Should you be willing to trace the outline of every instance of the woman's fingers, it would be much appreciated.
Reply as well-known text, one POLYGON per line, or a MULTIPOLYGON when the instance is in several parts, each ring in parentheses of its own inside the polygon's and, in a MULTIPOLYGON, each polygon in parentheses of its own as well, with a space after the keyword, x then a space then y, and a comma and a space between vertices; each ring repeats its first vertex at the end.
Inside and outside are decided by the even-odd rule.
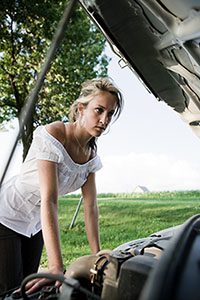
POLYGON ((29 295, 37 291, 43 287, 53 283, 56 281, 51 279, 45 279, 47 278, 41 279, 41 278, 39 279, 35 279, 31 281, 28 283, 27 284, 25 288, 26 290, 26 294, 29 295))
POLYGON ((42 279, 37 278, 35 279, 34 279, 28 282, 25 287, 25 290, 28 290, 33 286, 40 280, 42 279))

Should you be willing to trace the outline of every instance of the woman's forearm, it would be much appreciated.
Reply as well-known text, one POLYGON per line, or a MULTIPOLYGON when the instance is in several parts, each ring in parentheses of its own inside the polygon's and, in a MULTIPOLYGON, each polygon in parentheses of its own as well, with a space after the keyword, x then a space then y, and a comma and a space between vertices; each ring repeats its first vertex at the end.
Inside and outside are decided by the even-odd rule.
POLYGON ((57 208, 57 203, 56 203, 52 201, 45 201, 44 198, 41 202, 41 220, 43 236, 48 258, 49 265, 49 269, 57 271, 63 271, 63 263, 60 244, 60 237, 59 226, 57 208))
POLYGON ((38 160, 38 168, 40 185, 41 205, 41 221, 43 236, 48 258, 49 265, 49 269, 57 271, 63 270, 63 264, 61 252, 60 241, 60 237, 58 217, 58 181, 57 164, 53 162, 42 160, 38 160))
POLYGON ((88 241, 91 249, 92 254, 95 254, 100 251, 100 246, 99 231, 98 212, 98 208, 96 204, 92 206, 87 206, 87 204, 84 208, 85 214, 85 224, 88 241))

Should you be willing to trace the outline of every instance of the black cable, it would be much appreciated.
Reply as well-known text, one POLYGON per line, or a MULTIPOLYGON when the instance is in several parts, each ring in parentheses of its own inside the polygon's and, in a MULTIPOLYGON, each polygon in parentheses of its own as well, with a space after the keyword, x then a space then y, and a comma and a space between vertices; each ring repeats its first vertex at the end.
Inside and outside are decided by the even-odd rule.
POLYGON ((11 289, 4 292, 0 293, 0 299, 2 299, 6 297, 7 295, 10 296, 15 290, 19 289, 19 286, 16 287, 11 289))
POLYGON ((51 279, 55 281, 58 281, 62 283, 64 282, 65 278, 64 276, 52 274, 46 273, 35 273, 33 274, 32 274, 28 276, 22 281, 21 286, 21 292, 22 298, 27 300, 28 298, 28 297, 25 291, 25 287, 28 282, 34 279, 40 278, 44 278, 51 279))
POLYGON ((52 280, 61 282, 61 283, 69 286, 75 290, 77 290, 88 296, 89 296, 93 299, 100 300, 102 300, 102 298, 95 294, 94 294, 85 288, 81 287, 79 282, 80 281, 69 278, 70 279, 66 278, 63 276, 55 274, 43 273, 35 273, 28 276, 22 281, 21 286, 21 293, 22 297, 24 300, 28 300, 29 298, 25 291, 25 287, 28 282, 32 280, 37 278, 41 278, 52 279, 52 280))

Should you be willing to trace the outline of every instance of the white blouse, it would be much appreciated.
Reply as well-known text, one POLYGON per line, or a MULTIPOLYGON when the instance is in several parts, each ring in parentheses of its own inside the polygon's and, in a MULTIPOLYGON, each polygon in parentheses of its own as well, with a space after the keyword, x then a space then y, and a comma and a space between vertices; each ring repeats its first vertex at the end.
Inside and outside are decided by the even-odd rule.
POLYGON ((93 173, 102 168, 102 164, 98 155, 84 164, 75 163, 69 155, 63 145, 47 131, 44 126, 40 126, 34 131, 33 140, 26 159, 22 165, 21 170, 19 175, 12 178, 3 184, 0 191, 0 223, 13 230, 19 233, 29 237, 36 234, 41 229, 40 216, 40 196, 39 179, 37 165, 37 160, 46 160, 58 163, 57 164, 58 170, 58 196, 65 195, 78 189, 86 182, 89 173, 93 173))

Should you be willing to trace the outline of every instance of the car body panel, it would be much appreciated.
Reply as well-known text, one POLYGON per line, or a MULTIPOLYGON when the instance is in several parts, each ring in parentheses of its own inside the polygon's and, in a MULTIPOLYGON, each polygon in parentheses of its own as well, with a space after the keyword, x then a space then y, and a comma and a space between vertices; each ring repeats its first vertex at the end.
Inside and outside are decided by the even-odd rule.
POLYGON ((181 0, 176 1, 128 0, 81 0, 79 1, 92 20, 96 23, 107 39, 113 50, 131 69, 138 78, 144 85, 155 97, 158 101, 163 101, 178 113, 181 117, 191 128, 198 137, 200 137, 200 66, 200 1, 195 0, 191 1, 181 0))

